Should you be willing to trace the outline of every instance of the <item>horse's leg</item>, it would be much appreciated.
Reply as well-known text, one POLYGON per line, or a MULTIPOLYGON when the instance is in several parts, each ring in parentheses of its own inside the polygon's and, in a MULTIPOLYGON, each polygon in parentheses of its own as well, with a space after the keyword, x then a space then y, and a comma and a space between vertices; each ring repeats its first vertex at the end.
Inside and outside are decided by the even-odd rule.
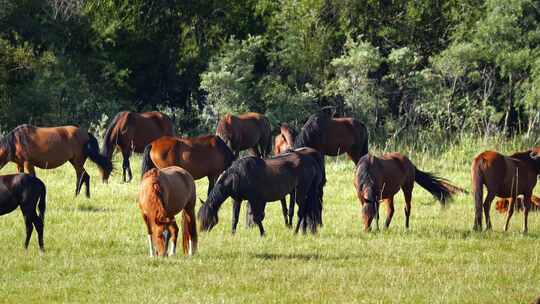
POLYGON ((290 226, 288 220, 288 212, 286 204, 286 197, 285 197, 280 200, 282 209, 283 216, 284 218, 285 224, 288 228, 290 226))
POLYGON ((293 222, 294 213, 295 203, 295 191, 294 191, 290 193, 289 207, 288 214, 289 218, 288 223, 289 223, 289 227, 292 228, 293 222))
POLYGON ((19 173, 24 173, 24 164, 22 163, 16 163, 17 167, 18 174, 19 173))
POLYGON ((74 168, 76 172, 76 187, 75 196, 78 196, 82 187, 82 184, 85 182, 84 178, 84 174, 85 172, 84 168, 80 163, 80 161, 71 158, 70 162, 74 168))
POLYGON ((239 218, 240 209, 241 205, 241 201, 236 201, 238 200, 233 199, 232 219, 232 234, 235 234, 236 231, 239 218))
POLYGON ((405 226, 407 230, 409 228, 409 224, 411 211, 412 191, 412 187, 403 187, 402 190, 404 194, 405 204, 404 210, 405 216, 405 226))
POLYGON ((509 199, 509 204, 507 214, 506 223, 505 221, 504 231, 506 231, 508 230, 509 222, 513 214, 514 210, 514 206, 516 198, 515 196, 510 198, 509 199))
POLYGON ((170 240, 172 244, 172 246, 169 251, 168 255, 171 256, 176 255, 177 239, 179 228, 175 220, 168 226, 169 233, 171 236, 170 240))
POLYGON ((189 222, 187 223, 187 227, 182 228, 184 229, 188 228, 187 229, 189 234, 189 244, 188 253, 190 256, 196 253, 198 248, 198 240, 196 220, 195 209, 195 204, 193 204, 193 207, 185 209, 182 216, 186 216, 185 221, 188 217, 189 218, 189 222))
POLYGON ((151 225, 148 218, 145 214, 142 214, 143 219, 147 228, 148 240, 149 249, 149 253, 150 257, 153 257, 155 253, 155 249, 154 249, 152 237, 152 232, 151 225))
POLYGON ((26 208, 25 209, 21 208, 23 215, 25 223, 26 229, 26 237, 24 247, 25 245, 25 249, 28 249, 29 244, 30 240, 33 230, 33 218, 31 214, 30 215, 30 210, 26 208))
POLYGON ((251 209, 253 214, 253 219, 257 225, 258 225, 261 237, 265 236, 265 231, 262 222, 264 220, 265 214, 265 208, 266 202, 262 202, 258 201, 254 202, 249 201, 248 205, 251 205, 251 209))
POLYGON ((532 194, 525 194, 523 198, 524 211, 524 222, 523 233, 526 234, 528 233, 528 215, 531 208, 531 198, 532 194))
POLYGON ((85 186, 85 196, 88 198, 90 198, 90 178, 89 174, 85 171, 83 173, 83 179, 85 186))
POLYGON ((394 206, 393 197, 387 199, 385 199, 386 207, 386 211, 387 215, 385 223, 385 229, 388 229, 390 225, 391 221, 393 217, 394 211, 394 206))
POLYGON ((131 154, 131 151, 129 147, 122 147, 121 149, 123 158, 123 162, 122 166, 123 170, 123 177, 122 181, 125 182, 130 182, 132 178, 132 175, 130 167, 130 163, 129 159, 131 154), (127 172, 127 177, 126 175, 127 172))
POLYGON ((483 203, 483 209, 485 218, 486 226, 486 230, 491 230, 492 228, 492 224, 490 218, 490 214, 491 204, 495 196, 493 192, 488 191, 488 193, 483 203))
POLYGON ((245 222, 246 228, 251 228, 253 227, 255 223, 254 218, 253 211, 250 204, 248 203, 246 207, 245 222))
POLYGON ((31 175, 36 176, 35 171, 34 165, 30 162, 29 161, 25 161, 23 165, 26 172, 27 173, 31 175))
POLYGON ((306 202, 305 195, 301 195, 304 193, 296 193, 295 198, 296 202, 298 205, 297 218, 298 216, 297 224, 294 233, 297 234, 300 228, 300 224, 304 230, 303 233, 305 233, 305 224, 306 226, 305 220, 305 216, 306 210, 305 212, 306 207, 305 204, 306 202))

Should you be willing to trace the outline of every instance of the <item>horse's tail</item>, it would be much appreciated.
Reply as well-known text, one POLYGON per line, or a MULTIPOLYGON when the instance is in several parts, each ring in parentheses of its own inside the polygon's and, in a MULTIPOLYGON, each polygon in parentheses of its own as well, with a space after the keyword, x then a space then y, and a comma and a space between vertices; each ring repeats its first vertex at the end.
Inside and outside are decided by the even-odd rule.
POLYGON ((182 213, 182 220, 183 242, 183 248, 184 254, 191 254, 195 253, 197 245, 197 234, 196 221, 195 216, 193 211, 190 216, 185 209, 182 213))
POLYGON ((222 139, 221 137, 217 136, 216 137, 216 144, 218 151, 220 151, 224 158, 224 169, 229 168, 235 159, 235 155, 234 154, 229 147, 222 139))
POLYGON ((38 207, 39 216, 44 224, 45 219, 46 203, 46 188, 44 184, 40 179, 39 181, 38 179, 41 190, 40 188, 40 194, 38 203, 37 207, 38 207))
POLYGON ((103 141, 102 154, 108 158, 109 159, 110 159, 114 150, 115 143, 117 142, 117 132, 113 132, 115 129, 115 127, 120 119, 120 117, 126 112, 119 112, 113 119, 107 128, 104 136, 103 141))
POLYGON ((481 229, 482 221, 483 197, 484 177, 482 172, 482 168, 484 159, 481 157, 476 157, 472 164, 471 170, 472 190, 474 198, 475 204, 475 222, 474 229, 481 229))
POLYGON ((443 205, 452 197, 452 190, 448 187, 449 183, 443 179, 432 174, 422 171, 415 167, 415 180, 418 184, 429 192, 443 205))
POLYGON ((155 168, 155 165, 152 160, 150 154, 152 147, 152 146, 153 145, 149 144, 145 147, 143 154, 142 162, 141 167, 141 172, 142 170, 141 177, 145 174, 145 173, 153 168, 155 168))
POLYGON ((111 160, 101 154, 100 155, 98 142, 92 133, 88 133, 89 138, 84 146, 83 150, 86 156, 99 167, 108 174, 113 170, 113 166, 111 160))

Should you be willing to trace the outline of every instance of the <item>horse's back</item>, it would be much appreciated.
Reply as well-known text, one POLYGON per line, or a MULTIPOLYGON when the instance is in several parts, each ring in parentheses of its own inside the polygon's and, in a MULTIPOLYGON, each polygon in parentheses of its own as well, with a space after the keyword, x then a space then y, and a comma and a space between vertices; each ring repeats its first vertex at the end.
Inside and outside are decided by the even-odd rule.
POLYGON ((178 166, 171 166, 161 169, 160 170, 160 183, 163 189, 165 199, 164 203, 166 203, 165 210, 177 213, 188 205, 195 205, 196 190, 194 180, 191 174, 186 170, 178 166))

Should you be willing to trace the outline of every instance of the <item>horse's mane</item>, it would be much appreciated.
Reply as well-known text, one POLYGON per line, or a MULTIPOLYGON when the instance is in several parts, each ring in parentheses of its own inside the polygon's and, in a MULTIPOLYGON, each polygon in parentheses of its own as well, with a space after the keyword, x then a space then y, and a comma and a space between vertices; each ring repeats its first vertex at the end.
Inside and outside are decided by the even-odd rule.
POLYGON ((371 154, 367 154, 360 158, 358 162, 357 167, 357 172, 359 172, 358 179, 359 184, 363 187, 368 187, 372 188, 375 187, 375 182, 371 168, 371 164, 370 160, 371 154))
POLYGON ((18 126, 9 132, 2 138, 0 140, 0 147, 6 150, 8 154, 8 159, 11 159, 15 150, 15 145, 18 140, 24 150, 28 146, 28 142, 24 130, 33 127, 33 126, 27 124, 23 124, 18 126))
POLYGON ((316 148, 316 145, 324 141, 325 134, 324 131, 328 125, 332 118, 329 114, 324 111, 317 112, 319 113, 311 115, 307 121, 302 128, 299 135, 295 138, 294 148, 309 147, 316 148))
POLYGON ((106 156, 110 153, 110 149, 114 148, 114 145, 112 144, 113 140, 111 137, 113 136, 113 131, 121 116, 121 115, 126 112, 119 112, 113 119, 107 128, 104 136, 103 143, 103 149, 102 154, 106 156))
POLYGON ((215 136, 217 149, 222 153, 225 159, 225 168, 229 168, 235 159, 235 155, 234 154, 226 144, 219 136, 215 136))

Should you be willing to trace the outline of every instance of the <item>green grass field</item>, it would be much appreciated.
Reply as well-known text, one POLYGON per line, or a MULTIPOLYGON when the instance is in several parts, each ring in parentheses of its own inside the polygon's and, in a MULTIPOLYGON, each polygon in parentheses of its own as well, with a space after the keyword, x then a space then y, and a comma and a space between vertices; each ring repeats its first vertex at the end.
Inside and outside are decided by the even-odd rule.
MULTIPOLYGON (((418 186, 414 190, 410 231, 404 229, 403 197, 400 192, 396 197, 396 212, 390 230, 372 233, 363 233, 359 215, 360 210, 353 186, 354 164, 344 158, 327 158, 328 183, 325 189, 324 226, 316 236, 294 235, 284 226, 279 203, 269 203, 264 224, 268 235, 262 239, 256 229, 247 230, 242 224, 235 236, 230 233, 231 203, 226 202, 220 212, 220 222, 211 233, 200 233, 199 254, 190 258, 179 255, 168 259, 149 258, 146 234, 137 204, 138 179, 140 157, 131 160, 137 177, 131 184, 121 184, 121 173, 118 169, 108 185, 102 184, 95 166, 88 161, 86 166, 92 177, 92 198, 74 197, 75 173, 69 164, 55 170, 40 170, 36 173, 48 186, 48 196, 45 231, 46 254, 38 254, 35 234, 28 252, 23 249, 24 225, 20 210, 0 218, 0 242, 1 246, 0 303, 41 303, 45 302, 136 303, 469 303, 527 303, 540 295, 540 218, 535 213, 530 216, 529 235, 521 235, 522 213, 515 214, 508 233, 502 233, 503 217, 493 210, 494 231, 474 234, 471 230, 473 223, 473 201, 470 195, 459 195, 449 207, 443 211, 429 194, 418 186)), ((500 144, 490 145, 480 140, 469 140, 459 146, 441 147, 441 155, 402 148, 419 168, 437 173, 470 190, 469 168, 472 157, 481 150, 502 148, 500 144)), ((206 179, 197 182, 199 198, 206 198, 206 179)), ((10 165, 1 170, 2 175, 15 172, 15 167, 10 165)), ((501 150, 508 151, 522 147, 515 143, 501 150)), ((376 147, 374 154, 382 153, 376 147)))

